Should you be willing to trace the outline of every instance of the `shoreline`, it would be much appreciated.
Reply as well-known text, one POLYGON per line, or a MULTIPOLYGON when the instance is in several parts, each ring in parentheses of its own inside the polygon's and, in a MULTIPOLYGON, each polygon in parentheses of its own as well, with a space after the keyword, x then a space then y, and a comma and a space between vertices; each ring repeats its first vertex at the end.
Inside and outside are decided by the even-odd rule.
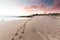
POLYGON ((0 23, 0 40, 9 40, 16 32, 24 23, 25 22, 30 19, 26 19, 24 20, 18 20, 5 22, 0 23))
POLYGON ((2 23, 0 23, 0 40, 56 40, 54 39, 59 40, 60 40, 60 17, 50 16, 35 16, 30 19, 20 20, 16 20, 2 23))

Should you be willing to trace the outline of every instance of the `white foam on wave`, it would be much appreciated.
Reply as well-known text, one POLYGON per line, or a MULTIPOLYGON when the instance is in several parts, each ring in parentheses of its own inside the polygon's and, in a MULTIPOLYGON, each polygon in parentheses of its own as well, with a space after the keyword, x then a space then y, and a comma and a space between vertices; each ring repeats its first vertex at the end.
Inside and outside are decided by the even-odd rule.
POLYGON ((0 22, 7 21, 18 20, 19 20, 28 19, 26 18, 18 17, 6 16, 0 16, 0 22))

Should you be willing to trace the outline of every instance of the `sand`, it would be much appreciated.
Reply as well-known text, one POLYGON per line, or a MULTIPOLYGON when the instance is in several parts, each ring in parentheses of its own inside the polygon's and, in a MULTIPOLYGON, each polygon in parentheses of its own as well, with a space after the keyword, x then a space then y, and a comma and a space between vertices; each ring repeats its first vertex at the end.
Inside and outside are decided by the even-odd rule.
POLYGON ((60 21, 57 19, 56 21, 55 17, 49 17, 45 16, 47 17, 39 16, 35 16, 37 17, 34 17, 28 20, 18 21, 20 20, 15 21, 7 22, 0 24, 1 25, 0 29, 1 27, 0 32, 0 40, 60 40, 60 21), (52 19, 52 20, 51 21, 51 19, 52 19), (57 20, 58 20, 58 21, 57 22, 57 20))
POLYGON ((12 37, 16 32, 24 23, 24 22, 28 21, 26 19, 24 20, 18 20, 10 21, 6 22, 8 21, 0 23, 0 40, 10 40, 12 37))

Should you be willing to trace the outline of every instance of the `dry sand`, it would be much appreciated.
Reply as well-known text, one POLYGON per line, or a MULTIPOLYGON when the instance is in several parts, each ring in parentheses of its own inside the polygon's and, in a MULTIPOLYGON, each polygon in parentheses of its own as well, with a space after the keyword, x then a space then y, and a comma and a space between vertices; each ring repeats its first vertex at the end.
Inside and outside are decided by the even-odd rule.
POLYGON ((31 19, 23 21, 17 21, 19 20, 10 22, 0 24, 1 25, 0 30, 0 40, 60 40, 60 21, 57 19, 56 21, 55 17, 50 18, 52 17, 45 17, 41 16, 43 17, 37 16, 35 17, 34 17, 31 19), (52 19, 52 20, 51 21, 51 19, 52 19), (57 22, 57 20, 58 20, 58 21, 57 22))
POLYGON ((24 23, 25 22, 28 20, 13 20, 15 21, 4 22, 0 23, 0 40, 10 40, 12 37, 16 32, 24 23))

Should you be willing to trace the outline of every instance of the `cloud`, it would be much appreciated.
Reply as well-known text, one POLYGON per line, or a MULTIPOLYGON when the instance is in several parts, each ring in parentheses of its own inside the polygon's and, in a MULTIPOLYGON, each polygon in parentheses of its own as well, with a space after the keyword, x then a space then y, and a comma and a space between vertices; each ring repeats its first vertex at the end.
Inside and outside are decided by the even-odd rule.
POLYGON ((60 0, 55 0, 54 4, 53 5, 50 9, 50 11, 55 12, 59 12, 60 14, 60 0))
POLYGON ((43 12, 47 11, 47 8, 45 4, 40 4, 42 5, 33 5, 26 7, 25 8, 26 11, 33 12, 40 12, 38 11, 43 12))
POLYGON ((29 6, 25 7, 25 10, 31 12, 39 12, 37 11, 44 12, 59 12, 60 14, 60 0, 55 0, 55 1, 52 7, 50 8, 48 8, 46 4, 34 5, 29 6))

